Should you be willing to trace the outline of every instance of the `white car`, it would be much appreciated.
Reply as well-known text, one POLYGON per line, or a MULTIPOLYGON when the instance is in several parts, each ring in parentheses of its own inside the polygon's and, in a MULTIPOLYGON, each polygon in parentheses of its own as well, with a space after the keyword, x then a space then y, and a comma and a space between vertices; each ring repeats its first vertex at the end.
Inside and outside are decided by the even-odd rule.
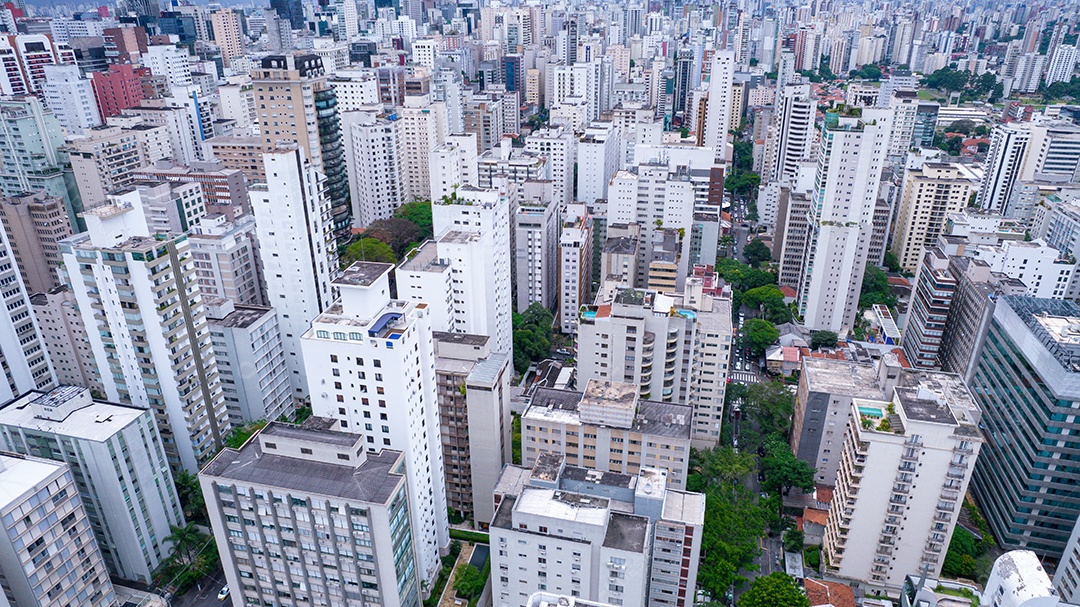
POLYGON ((224 586, 219 592, 216 599, 223 601, 228 598, 230 594, 230 590, 228 586, 224 586))

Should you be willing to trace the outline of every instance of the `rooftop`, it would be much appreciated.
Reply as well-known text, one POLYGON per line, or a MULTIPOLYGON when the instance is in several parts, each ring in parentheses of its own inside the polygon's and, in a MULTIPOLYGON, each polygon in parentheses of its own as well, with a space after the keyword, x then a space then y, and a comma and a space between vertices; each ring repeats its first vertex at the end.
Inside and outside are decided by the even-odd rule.
POLYGON ((833 394, 842 394, 870 398, 883 399, 885 396, 880 388, 877 371, 872 366, 848 361, 841 361, 803 357, 803 372, 807 380, 810 391, 833 394))
POLYGON ((466 345, 482 346, 488 342, 490 338, 488 336, 472 334, 444 332, 442 331, 433 331, 432 336, 436 341, 466 345))
MULTIPOLYGON (((630 430, 639 433, 670 438, 689 439, 692 407, 687 405, 654 401, 640 400, 630 430)), ((581 424, 578 408, 582 397, 581 392, 548 388, 538 388, 534 394, 524 417, 540 420, 554 421, 575 425, 581 424)))
POLYGON ((51 475, 55 474, 57 470, 66 467, 62 463, 0 451, 0 508, 5 508, 13 502, 22 498, 32 491, 36 494, 41 488, 38 484, 51 475))
POLYGON ((143 409, 105 402, 95 401, 89 398, 88 390, 71 386, 63 386, 49 392, 31 391, 0 406, 0 425, 11 426, 89 441, 104 442, 147 412, 143 409), (38 417, 32 404, 36 403, 53 408, 62 405, 74 398, 82 398, 87 404, 72 411, 62 420, 52 420, 38 417))
POLYGON ((607 533, 604 540, 604 547, 633 552, 643 552, 649 523, 646 517, 622 513, 612 512, 608 522, 607 533))
POLYGON ((450 270, 449 261, 438 257, 438 244, 434 241, 429 240, 425 242, 419 247, 412 250, 405 260, 400 263, 399 269, 403 271, 418 272, 445 272, 450 270))
MULTIPOLYGON (((239 449, 225 449, 201 471, 200 475, 219 478, 230 481, 275 487, 301 494, 312 494, 373 503, 387 503, 401 483, 404 475, 393 472, 399 465, 402 455, 399 451, 384 450, 378 453, 369 453, 363 463, 358 466, 320 462, 264 453, 259 441, 250 440, 239 449)), ((356 435, 348 435, 353 442, 356 435)))
POLYGON ((1045 299, 1016 296, 1006 296, 1002 299, 1015 311, 1030 331, 1067 371, 1080 372, 1080 306, 1068 300, 1045 299))
POLYGON ((273 308, 262 306, 236 305, 233 311, 220 319, 211 319, 213 325, 226 328, 239 328, 244 329, 249 327, 268 314, 274 314, 273 308))
POLYGON ((366 287, 371 285, 377 280, 393 268, 393 264, 375 262, 359 261, 354 263, 346 269, 336 278, 331 282, 334 284, 366 287))
POLYGON ((619 237, 612 237, 608 238, 604 245, 603 253, 608 254, 636 254, 638 239, 631 236, 621 236, 619 237))

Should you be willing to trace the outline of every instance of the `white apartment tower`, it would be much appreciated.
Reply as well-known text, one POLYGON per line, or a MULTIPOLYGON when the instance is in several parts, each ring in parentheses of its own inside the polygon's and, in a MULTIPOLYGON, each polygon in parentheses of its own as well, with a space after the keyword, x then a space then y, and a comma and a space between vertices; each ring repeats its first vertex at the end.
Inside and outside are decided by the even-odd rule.
POLYGON ((1023 126, 1008 124, 1001 124, 994 127, 991 137, 991 142, 984 168, 984 178, 976 200, 976 205, 984 209, 1000 213, 1004 211, 1023 168, 1031 137, 1031 130, 1023 126))
POLYGON ((432 329, 432 310, 442 304, 390 299, 390 264, 358 262, 346 269, 334 282, 341 297, 314 321, 302 340, 314 415, 335 420, 339 431, 363 435, 369 455, 385 448, 405 452, 405 467, 409 494, 414 500, 409 510, 418 559, 419 579, 431 585, 440 570, 439 551, 449 544, 448 523, 432 329))
POLYGON ((729 123, 731 111, 732 95, 732 89, 735 67, 735 55, 733 51, 717 51, 714 55, 710 73, 709 92, 705 123, 704 146, 715 150, 717 159, 724 160, 727 156, 727 144, 728 132, 731 127, 729 123))
POLYGON ((516 279, 515 307, 519 312, 523 311, 536 301, 550 310, 555 304, 559 278, 559 216, 558 205, 553 199, 553 190, 551 182, 525 182, 514 218, 514 238, 515 248, 514 259, 516 279))
POLYGON ((913 566, 928 567, 927 577, 938 578, 983 439, 978 425, 982 413, 958 375, 925 372, 886 393, 892 400, 852 399, 835 489, 828 517, 823 544, 830 572, 845 579, 860 580, 876 588, 901 589, 913 566))
POLYGON ((93 400, 87 388, 63 385, 48 392, 31 391, 0 407, 0 449, 64 463, 68 466, 79 490, 91 528, 97 537, 106 568, 118 578, 149 584, 155 569, 170 555, 170 526, 182 526, 184 518, 167 462, 163 444, 152 411, 93 400))
POLYGON ((402 262, 397 273, 398 293, 401 299, 431 303, 432 329, 440 331, 485 335, 492 338, 491 350, 497 352, 512 352, 512 321, 510 225, 510 209, 517 206, 518 189, 515 183, 503 181, 494 189, 481 189, 470 186, 460 188, 449 196, 433 201, 433 226, 436 240, 426 242, 414 256, 402 262))
POLYGON ((263 154, 267 183, 253 184, 248 190, 255 219, 269 306, 277 310, 293 394, 299 400, 309 395, 300 341, 313 319, 326 309, 333 300, 331 279, 337 272, 337 254, 333 239, 330 201, 325 188, 325 176, 317 171, 311 162, 306 160, 302 150, 295 148, 276 150, 263 154))
POLYGON ((778 92, 774 119, 765 157, 762 177, 764 182, 784 180, 793 181, 797 179, 800 163, 813 159, 816 134, 814 126, 817 108, 812 96, 811 87, 805 84, 783 86, 778 92))
POLYGON ((72 473, 65 463, 8 453, 0 453, 0 486, 5 488, 0 498, 0 568, 4 573, 4 593, 0 595, 0 605, 31 605, 42 607, 65 607, 70 604, 91 607, 114 607, 117 600, 72 473))
POLYGON ((41 333, 56 375, 58 385, 68 385, 83 386, 104 393, 96 361, 93 357, 80 311, 78 310, 74 296, 66 286, 59 286, 47 292, 37 293, 31 296, 31 305, 41 328, 41 333))
POLYGON ((607 198, 609 181, 621 165, 621 142, 618 126, 611 122, 593 122, 586 128, 577 145, 578 183, 576 201, 592 206, 598 200, 607 198))
POLYGON ((151 234, 140 198, 114 199, 83 213, 88 231, 62 241, 64 278, 76 299, 107 400, 153 410, 169 461, 173 469, 195 471, 219 449, 230 428, 201 293, 196 282, 195 268, 185 235, 151 234))
POLYGON ((800 309, 807 327, 816 330, 842 331, 854 325, 860 287, 867 260, 880 179, 891 131, 892 110, 867 108, 845 109, 840 112, 829 112, 822 132, 815 189, 811 206, 810 231, 804 268, 804 279, 799 293, 800 309))
POLYGON ((30 298, 27 292, 5 229, 0 225, 0 285, 3 285, 5 306, 0 312, 0 366, 4 370, 3 379, 0 383, 0 399, 10 399, 31 390, 51 388, 55 383, 54 372, 38 322, 32 310, 30 298))
POLYGON ((558 321, 564 334, 577 334, 578 312, 581 306, 587 303, 592 292, 592 280, 594 225, 593 217, 585 211, 584 205, 571 205, 563 222, 559 236, 559 278, 558 321))
POLYGON ((312 418, 302 426, 272 422, 239 449, 226 449, 200 472, 199 477, 233 605, 270 603, 281 606, 381 604, 386 607, 419 607, 421 599, 414 552, 410 544, 417 537, 408 515, 416 505, 404 475, 405 457, 400 451, 364 449, 363 437, 331 429, 332 420, 312 418))
POLYGON ((403 147, 405 143, 401 135, 401 121, 387 119, 372 111, 351 111, 340 113, 346 163, 352 202, 353 228, 364 228, 374 221, 391 218, 398 207, 410 200, 403 173, 403 147))
POLYGON ((439 200, 446 196, 450 196, 463 186, 479 186, 479 178, 476 133, 447 135, 446 141, 431 151, 429 164, 430 176, 430 195, 432 200, 439 200))
POLYGON ((78 66, 74 65, 44 65, 45 81, 43 87, 45 101, 47 105, 59 119, 61 126, 68 135, 79 135, 86 129, 101 125, 101 121, 91 81, 83 77, 78 66))
POLYGON ((550 174, 550 178, 554 185, 554 200, 559 207, 574 201, 574 166, 577 161, 576 149, 577 139, 571 129, 565 126, 555 126, 541 129, 533 132, 526 138, 525 151, 547 158, 550 174))
POLYGON ((397 109, 402 126, 401 135, 404 142, 402 155, 405 186, 409 194, 415 199, 431 199, 429 159, 432 150, 445 142, 448 134, 447 110, 445 103, 432 101, 430 94, 406 96, 402 107, 397 109))

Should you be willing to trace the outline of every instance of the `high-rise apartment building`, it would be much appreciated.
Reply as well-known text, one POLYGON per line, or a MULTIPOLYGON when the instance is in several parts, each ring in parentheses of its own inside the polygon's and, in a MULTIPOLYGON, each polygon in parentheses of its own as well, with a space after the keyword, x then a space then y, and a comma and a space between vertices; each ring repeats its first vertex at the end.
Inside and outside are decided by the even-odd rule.
POLYGON ((403 105, 396 110, 401 121, 402 139, 405 143, 403 147, 403 171, 406 189, 412 197, 423 199, 432 199, 429 159, 433 150, 447 141, 448 132, 446 103, 433 101, 430 94, 405 96, 403 105))
POLYGON ((84 137, 68 140, 66 147, 83 207, 92 208, 106 201, 106 195, 128 185, 135 180, 135 173, 137 169, 161 160, 171 154, 168 131, 162 127, 138 123, 130 129, 115 125, 104 125, 87 130, 84 137))
POLYGON ((401 120, 392 120, 373 111, 356 110, 341 113, 345 158, 352 200, 352 215, 353 227, 364 228, 374 221, 391 218, 398 207, 411 200, 404 177, 403 166, 403 148, 406 144, 402 137, 401 120))
POLYGON ((536 588, 609 605, 648 607, 684 607, 693 603, 704 518, 704 495, 669 488, 663 470, 643 467, 637 474, 601 473, 592 469, 565 464, 560 456, 545 453, 531 470, 512 465, 505 468, 495 492, 497 511, 491 525, 492 598, 504 604, 525 607, 536 588))
POLYGON ((372 262, 356 262, 333 281, 341 297, 314 320, 302 340, 313 414, 335 420, 340 431, 362 435, 369 453, 381 449, 396 449, 405 453, 404 465, 410 496, 416 501, 408 508, 416 550, 418 578, 430 585, 438 575, 440 550, 449 544, 446 492, 432 329, 432 311, 442 304, 390 299, 390 276, 393 265, 372 262))
POLYGON ((183 526, 183 515, 153 414, 150 410, 93 400, 88 388, 65 386, 46 392, 32 391, 0 406, 0 449, 65 463, 77 486, 91 527, 97 538, 105 566, 111 574, 121 579, 150 584, 155 569, 170 555, 170 526, 183 526))
POLYGON ((555 201, 551 182, 525 182, 523 186, 517 209, 514 216, 514 223, 515 305, 516 310, 522 312, 535 302, 549 309, 556 305, 559 282, 559 212, 555 201))
POLYGON ((115 607, 117 600, 73 475, 67 465, 60 462, 8 453, 0 453, 0 483, 6 490, 0 496, 0 522, 5 532, 0 535, 0 564, 4 572, 3 593, 0 598, 5 604, 57 607, 75 604, 91 607, 115 607))
POLYGON ((144 179, 182 183, 197 183, 201 186, 204 205, 207 215, 224 215, 228 221, 234 221, 241 216, 250 213, 250 203, 247 190, 247 181, 243 172, 234 168, 227 168, 221 161, 194 162, 189 165, 181 164, 174 160, 162 160, 153 165, 138 169, 135 174, 136 179, 144 179))
POLYGON ((264 152, 270 152, 290 144, 298 145, 317 171, 325 176, 325 187, 331 203, 333 228, 340 233, 348 233, 351 208, 349 201, 349 188, 336 95, 328 83, 322 57, 311 55, 271 55, 263 58, 259 68, 252 72, 252 82, 258 103, 259 126, 264 152))
POLYGON ((190 62, 192 57, 186 47, 169 44, 155 44, 148 47, 141 57, 144 66, 150 69, 151 73, 156 76, 164 77, 169 89, 187 87, 193 85, 190 62))
POLYGON ((27 290, 30 294, 46 292, 61 284, 56 271, 61 262, 59 241, 72 234, 72 227, 69 223, 63 199, 39 191, 34 193, 0 197, 0 223, 7 235, 11 254, 17 265, 27 290))
POLYGON ((65 202, 69 223, 73 226, 78 226, 77 213, 82 210, 79 191, 69 187, 66 183, 59 150, 64 146, 64 135, 57 116, 43 106, 39 97, 29 97, 0 99, 0 145, 7 151, 0 156, 0 191, 5 195, 16 195, 44 190, 47 194, 62 198, 65 202))
POLYGON ((107 72, 94 72, 91 77, 97 106, 102 120, 121 114, 122 110, 133 107, 138 106, 144 97, 140 71, 127 64, 110 65, 107 72))
POLYGON ((829 570, 842 577, 893 590, 902 588, 913 564, 923 567, 931 579, 938 578, 983 440, 979 426, 981 410, 958 376, 931 372, 905 372, 899 385, 885 387, 886 399, 852 398, 845 426, 836 425, 844 433, 836 457, 841 460, 823 542, 829 570))
POLYGON ((263 276, 258 257, 255 221, 253 215, 243 215, 230 222, 225 215, 207 215, 187 234, 195 264, 197 280, 203 296, 227 299, 242 305, 264 305, 266 299, 264 291, 263 276))
POLYGON ((99 375, 97 364, 93 356, 86 333, 81 314, 77 308, 74 296, 66 286, 59 286, 47 292, 42 292, 31 295, 31 305, 38 322, 42 336, 56 375, 58 385, 70 385, 87 387, 99 394, 105 393, 99 375))
POLYGON ((922 260, 915 273, 909 316, 903 339, 903 350, 912 367, 928 369, 940 368, 940 353, 951 304, 955 296, 957 279, 949 273, 949 257, 938 246, 924 251, 922 260))
POLYGON ((266 289, 267 303, 277 311, 294 396, 300 400, 309 394, 305 364, 301 351, 301 338, 308 329, 312 320, 331 305, 333 298, 332 278, 338 273, 337 251, 332 232, 330 203, 325 188, 325 178, 298 148, 268 152, 262 156, 268 183, 256 183, 249 188, 266 289))
POLYGON ((576 201, 589 205, 595 204, 597 200, 608 198, 608 188, 611 178, 621 165, 619 128, 613 122, 593 122, 587 127, 577 143, 578 181, 576 201))
POLYGON ((939 235, 944 231, 947 217, 966 208, 971 194, 979 178, 965 167, 959 164, 928 162, 917 168, 909 168, 904 172, 896 218, 893 226, 892 247, 904 271, 914 272, 927 249, 934 246, 939 235))
POLYGON ((816 133, 815 126, 816 105, 812 96, 811 87, 807 84, 797 84, 782 87, 778 93, 771 131, 767 139, 762 178, 764 182, 784 180, 795 181, 798 176, 800 163, 813 159, 816 133))
POLYGON ((568 334, 576 334, 578 329, 578 314, 580 307, 588 302, 593 291, 592 281, 594 252, 593 247, 596 226, 592 215, 587 212, 584 205, 575 204, 569 206, 559 234, 559 279, 557 316, 562 332, 568 334))
POLYGON ((560 206, 574 201, 574 167, 577 160, 577 139, 570 128, 563 126, 554 126, 535 130, 526 138, 524 150, 547 158, 550 174, 550 178, 554 185, 554 201, 560 206))
POLYGON ((1031 131, 1023 126, 1007 123, 994 126, 984 168, 984 177, 975 204, 983 209, 1003 213, 1021 173, 1031 138, 1031 131))
POLYGON ((46 104, 57 117, 64 131, 69 135, 79 135, 86 129, 100 125, 102 121, 95 99, 92 81, 84 77, 77 65, 46 65, 44 68, 45 80, 42 87, 46 104))
POLYGON ((243 42, 243 34, 240 22, 240 15, 232 9, 219 9, 211 12, 210 17, 214 40, 221 50, 222 58, 225 65, 229 66, 232 59, 244 55, 243 42))
POLYGON ((303 427, 273 422, 238 449, 225 449, 198 474, 233 604, 271 603, 290 607, 317 604, 350 604, 374 602, 392 607, 419 607, 421 598, 413 542, 416 536, 409 514, 414 506, 404 472, 406 456, 399 450, 366 451, 362 436, 329 429, 329 420, 310 419, 303 427))
POLYGON ((32 309, 30 299, 13 253, 12 247, 5 230, 0 230, 0 282, 3 286, 5 306, 0 313, 0 366, 3 370, 3 379, 0 383, 0 399, 8 400, 28 391, 38 389, 48 389, 55 385, 55 376, 40 328, 32 309))
POLYGON ((495 189, 483 189, 467 186, 460 188, 452 195, 433 202, 433 226, 436 239, 421 246, 413 257, 402 262, 396 275, 399 297, 406 300, 426 302, 432 306, 431 323, 434 330, 490 336, 491 350, 497 352, 512 352, 512 306, 510 209, 517 206, 518 189, 515 183, 502 181, 495 189))
POLYGON ((460 515, 485 527, 494 515, 491 496, 503 466, 511 461, 510 383, 512 372, 510 355, 503 353, 490 352, 488 336, 434 332, 436 381, 438 387, 439 417, 445 474, 447 504, 460 515))
POLYGON ((1011 549, 1026 548, 1048 558, 1060 558, 1069 540, 1072 525, 1080 514, 1080 500, 1073 491, 1080 478, 1074 467, 1052 464, 1071 457, 1068 424, 1080 398, 1074 361, 1080 347, 1075 327, 1080 320, 1080 307, 1070 301, 1007 296, 997 298, 988 330, 976 359, 969 385, 983 413, 981 427, 988 440, 976 465, 972 491, 998 542, 1011 549), (1023 412, 1024 423, 1017 423, 1017 412, 1023 412))
POLYGON ((710 69, 709 90, 709 95, 706 113, 704 143, 705 147, 713 149, 717 159, 724 160, 727 156, 727 143, 728 133, 731 128, 730 121, 730 109, 732 101, 732 89, 735 67, 735 53, 731 51, 717 51, 713 56, 713 62, 710 69))
POLYGON ((807 328, 840 332, 854 325, 862 276, 869 258, 868 250, 873 231, 879 184, 891 129, 892 110, 865 108, 844 108, 827 114, 818 157, 817 182, 822 185, 814 190, 809 221, 810 231, 803 270, 805 276, 799 292, 800 310, 807 328))
POLYGON ((107 400, 153 410, 172 470, 196 470, 219 449, 230 428, 207 321, 186 236, 171 234, 151 234, 140 197, 127 197, 122 199, 110 198, 106 203, 83 213, 88 231, 62 241, 64 278, 76 299, 107 400))
POLYGON ((208 323, 220 374, 224 396, 232 423, 238 427, 255 420, 273 420, 292 413, 294 403, 276 310, 268 307, 236 304, 232 300, 207 297, 208 323))

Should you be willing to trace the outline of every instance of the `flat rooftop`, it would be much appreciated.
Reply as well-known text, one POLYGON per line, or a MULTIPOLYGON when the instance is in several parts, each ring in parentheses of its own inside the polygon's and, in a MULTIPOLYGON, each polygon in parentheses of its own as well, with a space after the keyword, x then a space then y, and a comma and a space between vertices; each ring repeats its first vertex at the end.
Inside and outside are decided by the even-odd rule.
POLYGON ((905 414, 911 420, 955 425, 957 421, 946 404, 937 400, 930 395, 915 387, 897 387, 896 395, 905 414))
POLYGON ((435 340, 440 342, 466 345, 481 346, 485 345, 490 339, 488 336, 472 334, 446 332, 440 331, 433 331, 432 335, 435 340))
POLYGON ((358 261, 351 265, 332 281, 333 284, 366 287, 371 285, 382 276, 390 271, 394 266, 393 264, 376 262, 358 261))
POLYGON ((607 532, 603 543, 604 547, 631 552, 643 552, 649 525, 649 520, 645 517, 622 513, 612 512, 608 522, 607 532))
POLYGON ((238 450, 225 448, 200 474, 238 483, 269 486, 301 494, 318 495, 370 503, 386 504, 403 481, 403 475, 396 473, 402 452, 386 450, 374 454, 368 453, 365 461, 357 466, 320 462, 264 453, 258 441, 249 441, 238 450))
MULTIPOLYGON (((654 401, 640 400, 630 431, 668 438, 689 439, 692 407, 687 405, 654 401)), ((577 425, 582 424, 578 410, 582 392, 546 388, 538 388, 523 416, 530 419, 577 425)))
POLYGON ((803 367, 810 391, 823 393, 848 395, 881 400, 886 398, 879 386, 878 374, 873 366, 847 361, 803 357, 803 367))
POLYGON ((610 254, 636 254, 638 245, 637 238, 629 236, 621 236, 617 237, 609 237, 606 241, 604 245, 603 253, 610 254))
POLYGON ((681 521, 687 524, 698 525, 704 525, 705 498, 704 494, 667 489, 661 517, 667 520, 681 521))
POLYGON ((25 497, 31 492, 36 494, 41 488, 38 484, 64 466, 64 464, 43 459, 23 456, 6 452, 0 452, 0 508, 5 508, 12 503, 25 497))
POLYGON ((65 386, 49 392, 31 391, 0 406, 0 425, 19 427, 29 430, 69 437, 87 441, 104 442, 146 413, 143 409, 110 403, 90 400, 86 406, 74 410, 61 421, 38 418, 31 403, 38 401, 48 406, 59 406, 76 395, 71 386, 65 386))
POLYGON ((268 314, 274 314, 273 308, 263 306, 235 305, 234 310, 221 319, 212 319, 214 325, 226 328, 247 328, 251 326, 268 314))
POLYGON ((633 407, 637 399, 638 386, 629 383, 605 381, 590 379, 587 383, 580 399, 581 404, 609 407, 628 408, 633 407))
POLYGON ((403 271, 418 272, 445 272, 450 270, 449 263, 438 257, 438 244, 434 241, 425 241, 420 247, 413 250, 407 258, 399 264, 399 269, 403 271))
POLYGON ((326 418, 311 417, 302 425, 298 425, 286 423, 270 422, 261 432, 261 436, 274 436, 296 440, 324 443, 344 447, 350 447, 362 442, 362 435, 337 431, 332 429, 338 426, 335 421, 326 418))
MULTIPOLYGON (((637 483, 637 477, 633 475, 595 470, 573 466, 566 466, 562 472, 561 478, 567 480, 619 488, 633 488, 637 483)), ((540 455, 543 456, 548 454, 546 452, 540 455)), ((561 460, 561 456, 557 456, 561 460)))

